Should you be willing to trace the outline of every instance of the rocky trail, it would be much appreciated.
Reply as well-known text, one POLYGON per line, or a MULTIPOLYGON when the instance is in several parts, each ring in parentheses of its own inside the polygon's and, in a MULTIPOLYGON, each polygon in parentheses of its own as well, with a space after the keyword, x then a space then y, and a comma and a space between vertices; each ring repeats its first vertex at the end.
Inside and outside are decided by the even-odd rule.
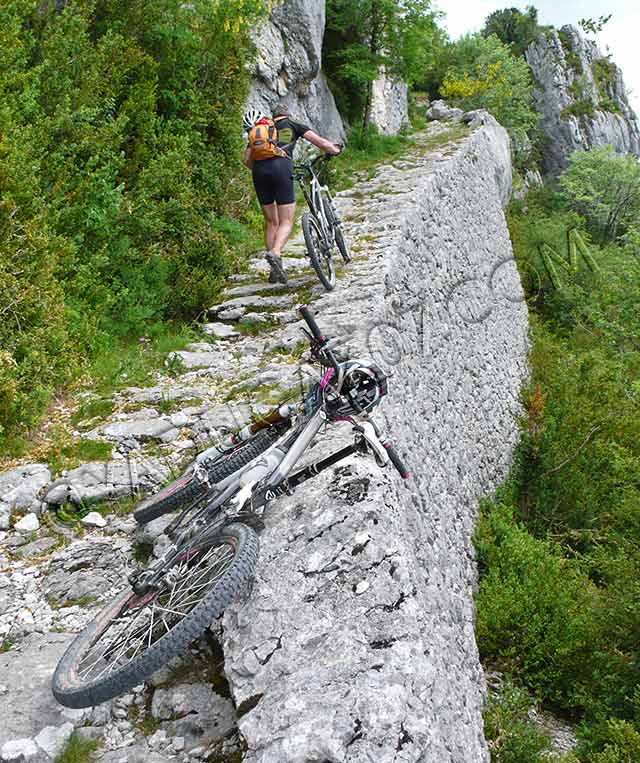
POLYGON ((231 277, 219 303, 209 309, 209 322, 202 324, 203 340, 167 357, 167 372, 158 374, 156 386, 124 389, 113 396, 117 407, 126 409, 104 420, 85 422, 82 437, 100 439, 113 445, 113 459, 107 463, 86 463, 52 480, 47 464, 25 464, 0 474, 0 637, 4 649, 0 657, 0 695, 8 712, 0 732, 0 760, 51 760, 75 727, 83 737, 102 740, 101 761, 195 759, 232 752, 238 748, 235 713, 220 661, 203 642, 180 666, 133 693, 89 711, 71 711, 58 706, 49 691, 50 676, 68 641, 116 591, 139 546, 153 544, 161 534, 162 521, 136 534, 126 497, 154 489, 176 473, 197 449, 245 423, 253 412, 263 412, 290 390, 297 396, 301 375, 296 372, 305 343, 296 307, 311 300, 326 331, 347 340, 360 329, 353 317, 353 304, 371 299, 368 288, 387 241, 398 229, 394 197, 407 192, 406 170, 443 161, 461 130, 437 123, 416 139, 417 153, 379 168, 373 178, 337 195, 336 203, 352 244, 354 263, 339 269, 336 291, 326 294, 309 266, 301 233, 292 238, 284 256, 289 279, 287 286, 267 283, 268 265, 260 258, 253 260, 249 272, 231 277), (89 509, 97 501, 102 512, 85 510, 81 528, 62 535, 60 521, 52 521, 56 507, 71 503, 89 509), (442 145, 426 158, 419 153, 435 142, 442 145), (215 672, 213 685, 202 676, 215 672), (113 511, 105 514, 106 501, 113 503, 113 511))
MULTIPOLYGON (((0 474, 0 693, 6 711, 0 730, 0 761, 52 761, 72 732, 100 742, 98 761, 240 761, 270 763, 313 761, 488 761, 480 720, 484 683, 473 635, 472 587, 476 576, 470 539, 478 499, 503 479, 511 461, 518 390, 526 369, 526 309, 521 302, 491 294, 491 317, 482 324, 464 317, 482 310, 460 276, 503 268, 499 285, 521 295, 501 208, 511 191, 507 135, 488 115, 470 114, 467 122, 435 122, 416 136, 406 156, 383 165, 335 198, 352 247, 353 263, 339 269, 336 290, 325 292, 308 266, 300 233, 285 250, 288 285, 268 285, 266 262, 254 259, 248 272, 230 278, 218 304, 212 306, 200 341, 170 355, 152 387, 124 389, 114 395, 111 413, 78 423, 79 436, 113 444, 111 461, 85 464, 53 478, 47 464, 24 464, 0 474), (305 343, 296 307, 311 302, 321 326, 351 354, 373 356, 391 375, 390 394, 378 417, 419 472, 410 490, 366 459, 355 458, 322 475, 293 496, 275 504, 262 537, 258 575, 250 600, 236 604, 188 654, 124 697, 85 711, 70 711, 56 704, 48 686, 55 666, 69 640, 117 590, 129 566, 162 545, 163 518, 136 532, 131 497, 156 489, 206 445, 288 396, 296 397, 309 369, 304 364, 305 343), (426 326, 416 314, 430 309, 444 351, 424 350, 426 326), (83 507, 81 523, 61 524, 70 504, 83 507), (453 283, 460 304, 450 316, 453 283)), ((327 436, 331 449, 350 435, 348 428, 327 436)), ((328 446, 323 438, 313 449, 316 455, 328 446)))

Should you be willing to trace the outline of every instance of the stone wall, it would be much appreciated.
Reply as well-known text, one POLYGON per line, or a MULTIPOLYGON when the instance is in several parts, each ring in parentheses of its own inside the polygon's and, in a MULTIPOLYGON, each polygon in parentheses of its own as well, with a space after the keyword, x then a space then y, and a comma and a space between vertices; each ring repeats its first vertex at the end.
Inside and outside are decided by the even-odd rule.
MULTIPOLYGON (((484 680, 475 644, 472 594, 477 575, 471 541, 479 501, 507 475, 517 434, 518 389, 526 374, 527 316, 503 213, 512 188, 509 143, 504 129, 480 111, 461 118, 469 123, 436 121, 413 138, 406 155, 362 178, 335 200, 353 248, 354 260, 340 272, 335 291, 326 294, 309 269, 301 234, 294 235, 285 252, 288 286, 266 283, 264 258, 255 259, 247 272, 232 277, 204 330, 217 331, 217 341, 195 343, 172 355, 182 361, 177 372, 159 373, 154 387, 124 389, 114 395, 114 411, 78 424, 85 437, 113 444, 112 460, 106 464, 89 463, 54 476, 45 464, 25 464, 0 475, 0 637, 0 695, 9 710, 0 731, 0 761, 53 760, 72 731, 101 742, 100 762, 192 763, 224 757, 248 746, 244 763, 468 763, 488 763, 481 716, 484 680), (92 710, 70 711, 56 704, 47 687, 65 644, 114 596, 132 566, 135 540, 158 553, 163 549, 166 516, 137 532, 126 502, 118 512, 118 498, 179 472, 185 456, 247 421, 252 411, 267 412, 265 392, 298 394, 301 328, 296 306, 310 300, 326 333, 340 338, 350 355, 372 355, 390 376, 390 391, 375 418, 394 441, 414 474, 405 484, 392 468, 379 469, 371 457, 358 457, 335 467, 269 510, 253 592, 224 615, 221 640, 224 652, 210 654, 205 638, 144 686, 92 710), (114 512, 84 516, 81 535, 53 512, 58 503, 113 499, 114 512), (241 335, 235 323, 267 320, 264 331, 241 335), (232 700, 220 672, 223 660, 232 700)), ((352 440, 349 425, 326 431, 309 456, 314 459, 352 440)))
POLYGON ((535 108, 541 115, 540 126, 546 138, 543 148, 543 161, 545 173, 557 173, 567 165, 568 156, 574 151, 610 143, 618 154, 633 154, 640 157, 640 128, 635 114, 629 103, 621 71, 600 51, 595 43, 583 37, 575 27, 568 25, 559 30, 543 34, 531 44, 526 52, 526 58, 533 74, 534 84, 533 95, 535 108))
MULTIPOLYGON (((450 127, 432 125, 428 141, 443 135, 441 150, 417 147, 413 156, 380 169, 376 177, 339 196, 339 208, 352 238, 366 249, 347 270, 337 290, 314 301, 319 323, 329 334, 346 337, 351 352, 374 356, 390 375, 390 393, 376 417, 393 438, 414 474, 405 485, 393 470, 377 468, 371 459, 355 458, 272 507, 262 537, 258 576, 248 601, 228 612, 224 619, 225 668, 239 712, 239 728, 248 745, 246 763, 404 761, 459 763, 489 761, 481 719, 484 680, 475 643, 473 591, 477 576, 471 539, 479 500, 503 480, 510 466, 517 433, 518 391, 526 375, 527 314, 502 208, 510 196, 511 172, 508 135, 489 115, 473 114, 472 129, 456 146, 445 139, 450 127)), ((327 452, 350 438, 348 425, 342 435, 316 446, 313 456, 327 452)))

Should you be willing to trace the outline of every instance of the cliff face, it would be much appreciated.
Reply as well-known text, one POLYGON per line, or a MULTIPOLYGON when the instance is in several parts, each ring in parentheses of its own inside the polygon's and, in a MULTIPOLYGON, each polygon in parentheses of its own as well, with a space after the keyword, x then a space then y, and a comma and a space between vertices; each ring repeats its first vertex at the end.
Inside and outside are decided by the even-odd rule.
POLYGON ((321 53, 325 22, 325 0, 285 0, 275 5, 268 22, 256 31, 255 40, 258 53, 255 66, 253 83, 247 104, 269 111, 279 100, 284 100, 289 106, 294 117, 306 123, 330 139, 338 140, 344 138, 344 127, 333 98, 321 69, 321 53))
POLYGON ((607 144, 612 145, 617 153, 640 155, 640 128, 635 114, 629 104, 621 71, 608 57, 602 54, 595 43, 584 38, 574 26, 565 26, 561 30, 542 35, 527 49, 526 58, 534 78, 534 105, 541 115, 540 125, 547 139, 542 153, 545 173, 557 173, 566 167, 568 156, 574 151, 607 144))
MULTIPOLYGON (((478 113, 471 129, 433 125, 422 140, 439 150, 425 152, 419 141, 410 157, 380 168, 376 176, 337 197, 352 242, 363 251, 346 270, 337 290, 313 301, 321 327, 342 338, 353 356, 373 356, 390 374, 390 394, 375 417, 397 444, 414 474, 405 486, 394 471, 379 469, 370 459, 356 458, 321 476, 268 512, 256 580, 249 600, 227 612, 223 621, 225 668, 237 707, 247 710, 237 721, 247 744, 246 763, 381 762, 465 763, 489 761, 481 718, 484 680, 474 639, 473 588, 477 579, 471 538, 479 499, 506 477, 517 436, 518 391, 526 374, 527 314, 503 212, 510 195, 511 173, 508 135, 489 115, 478 113)), ((314 447, 315 458, 351 440, 348 425, 343 433, 314 447)), ((297 326, 285 330, 295 342, 297 326)))

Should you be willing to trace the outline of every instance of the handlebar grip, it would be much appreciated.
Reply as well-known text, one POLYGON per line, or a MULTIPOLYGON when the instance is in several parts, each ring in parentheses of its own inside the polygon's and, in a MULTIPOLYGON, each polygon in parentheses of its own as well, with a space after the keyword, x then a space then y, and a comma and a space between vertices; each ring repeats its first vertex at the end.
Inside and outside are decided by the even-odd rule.
POLYGON ((403 479, 407 479, 411 477, 411 474, 390 442, 386 442, 384 446, 388 453, 390 460, 397 470, 403 479))
POLYGON ((313 337, 320 342, 325 342, 325 338, 318 326, 313 315, 307 306, 301 306, 299 310, 300 314, 307 324, 313 337))

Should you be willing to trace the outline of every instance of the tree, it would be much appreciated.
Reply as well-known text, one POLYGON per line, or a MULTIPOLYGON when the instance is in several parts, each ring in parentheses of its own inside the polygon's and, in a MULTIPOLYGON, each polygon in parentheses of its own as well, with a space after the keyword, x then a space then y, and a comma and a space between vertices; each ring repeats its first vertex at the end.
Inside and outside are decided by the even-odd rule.
POLYGON ((601 32, 606 24, 612 19, 612 13, 607 15, 602 15, 596 19, 592 18, 584 18, 579 21, 579 24, 586 33, 596 34, 601 32))
POLYGON ((439 13, 433 10, 431 0, 328 0, 324 52, 329 75, 336 84, 341 105, 347 105, 347 112, 352 119, 362 118, 364 127, 369 123, 373 81, 378 77, 382 66, 389 75, 411 84, 421 77, 429 66, 433 65, 436 46, 432 43, 442 39, 442 33, 436 24, 439 13))
POLYGON ((532 6, 526 6, 525 13, 516 8, 509 8, 495 11, 486 18, 484 27, 481 34, 486 37, 495 35, 505 44, 510 46, 513 53, 518 56, 523 55, 529 45, 543 29, 538 22, 538 10, 532 6))
POLYGON ((248 235, 242 223, 250 223, 250 181, 237 160, 242 145, 240 117, 249 86, 250 29, 268 6, 248 0, 136 0, 78 0, 66 3, 40 0, 4 0, 0 4, 0 441, 34 425, 52 390, 62 387, 94 352, 112 346, 115 337, 138 335, 166 318, 196 316, 217 291, 234 256, 234 230, 248 235))
POLYGON ((485 37, 480 34, 465 35, 453 45, 453 61, 448 70, 440 92, 445 99, 465 109, 486 108, 509 131, 516 145, 528 145, 528 134, 536 127, 539 118, 531 104, 531 77, 529 68, 523 58, 512 55, 511 50, 494 35, 485 37))
POLYGON ((575 152, 570 156, 568 169, 562 174, 559 181, 562 195, 567 205, 584 217, 594 233, 605 241, 615 240, 620 233, 632 226, 640 224, 640 166, 634 156, 617 156, 611 146, 602 146, 586 151, 575 152))

